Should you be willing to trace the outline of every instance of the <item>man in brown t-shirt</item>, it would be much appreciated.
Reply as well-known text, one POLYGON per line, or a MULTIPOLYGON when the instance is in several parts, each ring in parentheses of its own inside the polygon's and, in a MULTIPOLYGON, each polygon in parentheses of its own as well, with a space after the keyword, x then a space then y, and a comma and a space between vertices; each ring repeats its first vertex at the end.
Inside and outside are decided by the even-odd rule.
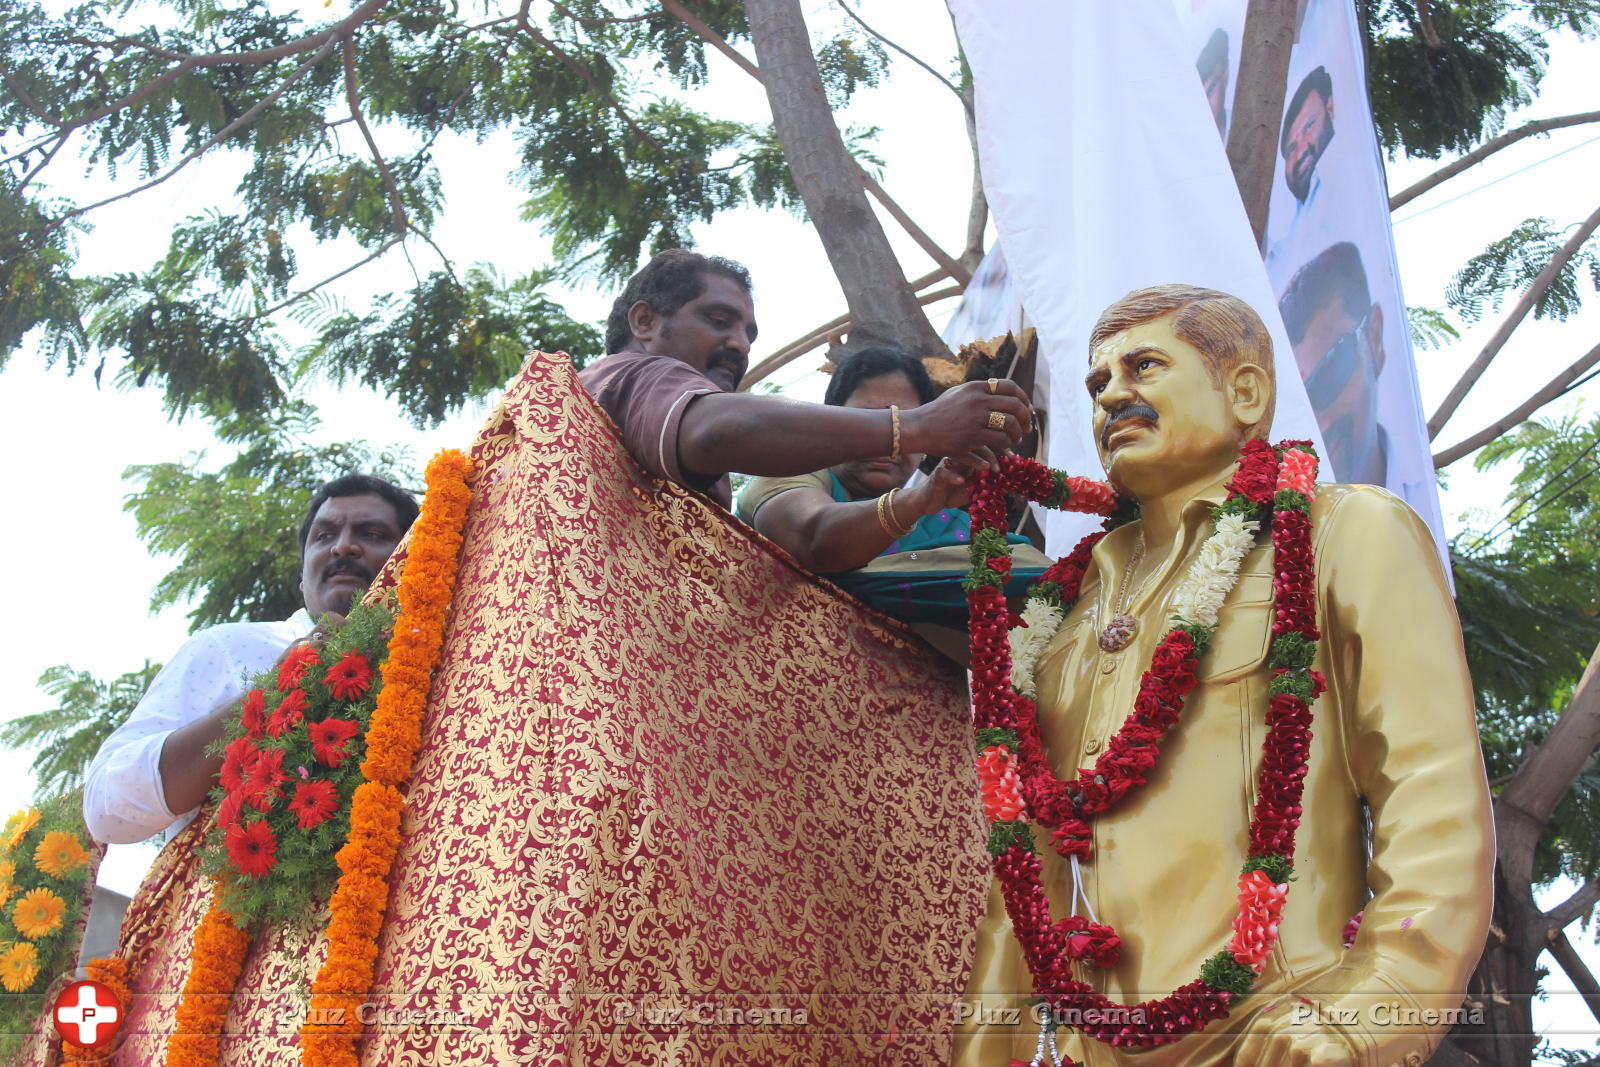
POLYGON ((671 249, 657 255, 629 281, 614 304, 607 326, 607 356, 578 373, 580 381, 615 421, 631 454, 651 472, 712 497, 725 508, 732 507, 728 472, 783 477, 900 452, 959 457, 971 454, 977 462, 992 463, 994 454, 1015 444, 1032 423, 1032 411, 1025 393, 1011 381, 969 383, 948 390, 935 401, 897 414, 887 411, 828 406, 736 392, 757 333, 748 271, 730 260, 671 249))

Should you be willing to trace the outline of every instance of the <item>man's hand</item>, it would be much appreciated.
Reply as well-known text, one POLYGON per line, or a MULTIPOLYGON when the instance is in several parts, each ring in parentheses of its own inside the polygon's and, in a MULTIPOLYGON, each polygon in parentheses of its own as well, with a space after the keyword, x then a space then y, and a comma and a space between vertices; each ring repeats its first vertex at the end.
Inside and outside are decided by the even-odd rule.
POLYGON ((940 456, 961 456, 981 447, 1003 452, 1019 442, 1032 426, 1032 409, 1023 390, 1011 380, 997 380, 992 382, 970 382, 947 390, 933 402, 902 413, 902 451, 940 456))
POLYGON ((331 611, 326 611, 309 635, 292 643, 279 660, 280 664, 293 649, 301 645, 309 645, 320 652, 325 646, 328 638, 336 631, 346 625, 348 621, 347 616, 331 611))

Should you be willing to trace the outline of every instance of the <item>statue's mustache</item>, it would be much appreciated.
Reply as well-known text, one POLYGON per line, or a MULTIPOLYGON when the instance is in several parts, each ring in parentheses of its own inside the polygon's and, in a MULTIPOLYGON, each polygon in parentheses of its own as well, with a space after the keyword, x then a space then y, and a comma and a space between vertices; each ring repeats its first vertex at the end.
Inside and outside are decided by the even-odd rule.
POLYGON ((1141 418, 1153 423, 1157 422, 1159 417, 1155 410, 1149 406, 1142 403, 1134 403, 1120 409, 1109 416, 1102 429, 1101 442, 1101 448, 1105 447, 1110 434, 1118 422, 1130 418, 1141 418))

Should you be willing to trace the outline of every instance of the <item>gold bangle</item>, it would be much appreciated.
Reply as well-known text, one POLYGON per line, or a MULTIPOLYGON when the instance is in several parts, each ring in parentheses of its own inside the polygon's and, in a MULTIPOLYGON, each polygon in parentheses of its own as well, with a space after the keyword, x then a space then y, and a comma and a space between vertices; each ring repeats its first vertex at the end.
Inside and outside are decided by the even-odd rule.
POLYGON ((899 407, 891 404, 889 410, 891 415, 892 445, 890 459, 898 461, 901 457, 901 432, 899 407))
POLYGON ((883 531, 896 541, 906 536, 915 529, 915 523, 908 526, 902 525, 894 511, 893 504, 894 495, 899 491, 897 487, 880 496, 877 503, 878 518, 883 531))

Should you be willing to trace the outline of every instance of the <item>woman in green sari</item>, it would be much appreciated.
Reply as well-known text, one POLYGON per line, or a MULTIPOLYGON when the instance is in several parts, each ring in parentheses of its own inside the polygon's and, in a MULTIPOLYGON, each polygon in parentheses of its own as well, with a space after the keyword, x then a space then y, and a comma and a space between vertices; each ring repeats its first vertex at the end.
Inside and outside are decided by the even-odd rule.
MULTIPOLYGON (((807 567, 879 610, 908 622, 966 629, 965 593, 961 585, 969 566, 970 519, 966 511, 970 474, 995 458, 986 451, 942 459, 929 475, 907 485, 925 457, 907 453, 848 463, 798 477, 753 479, 739 496, 737 514, 807 567)), ((824 403, 858 408, 909 409, 933 400, 938 393, 921 361, 894 348, 863 348, 842 361, 830 380, 824 403)), ((1019 593, 1050 561, 1018 535, 1011 535, 1016 549, 1010 592, 1019 593)))

